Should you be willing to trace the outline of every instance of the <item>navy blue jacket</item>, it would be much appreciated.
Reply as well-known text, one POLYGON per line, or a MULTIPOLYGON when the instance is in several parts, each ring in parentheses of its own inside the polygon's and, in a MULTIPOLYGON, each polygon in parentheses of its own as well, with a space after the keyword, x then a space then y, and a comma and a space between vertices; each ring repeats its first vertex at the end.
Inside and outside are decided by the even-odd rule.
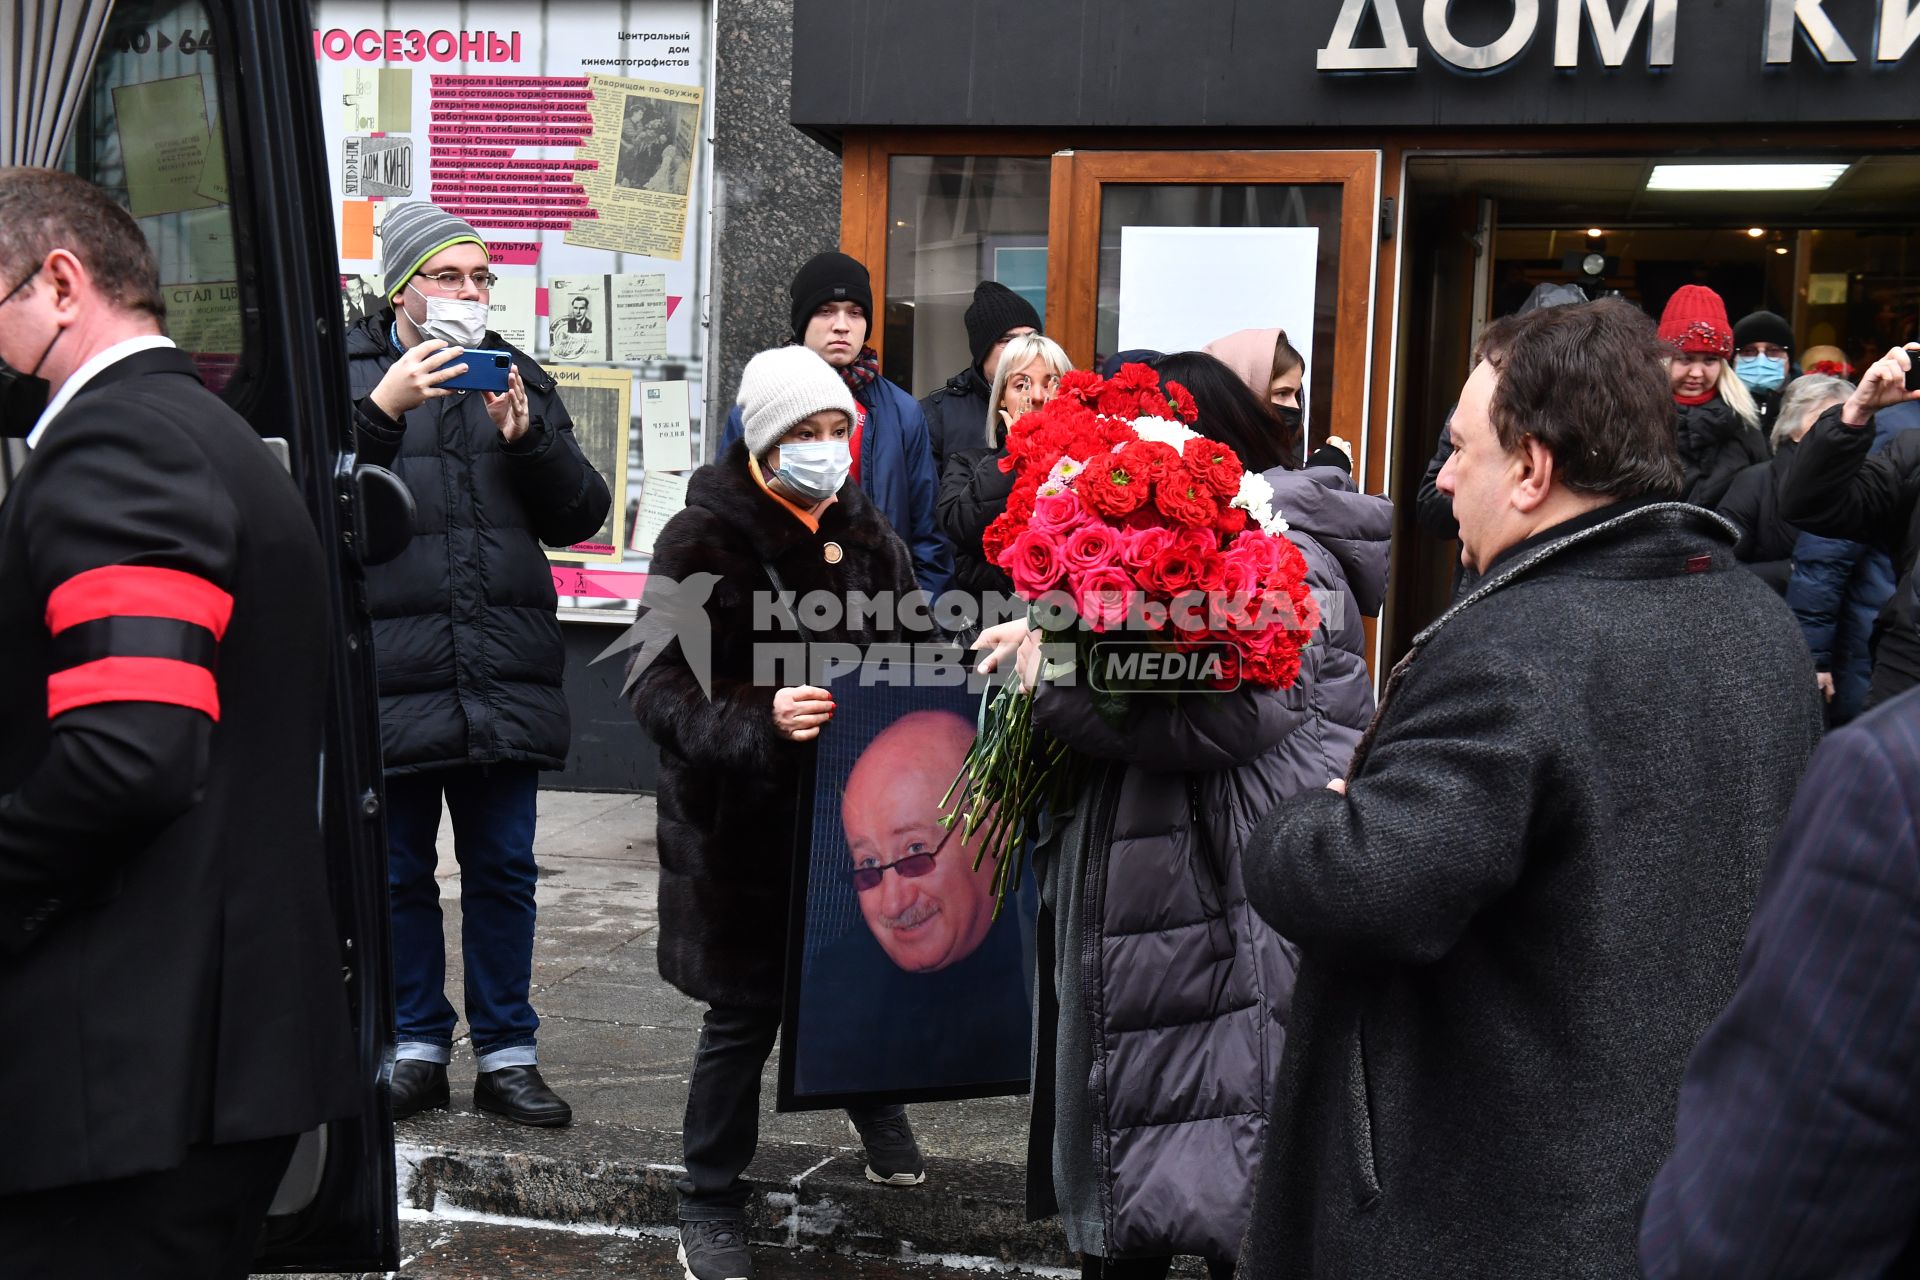
MULTIPOLYGON (((948 589, 953 573, 952 553, 935 523, 937 484, 927 426, 918 402, 884 376, 853 394, 867 412, 859 467, 862 490, 907 545, 912 558, 916 584, 932 599, 948 589)), ((731 445, 743 437, 742 413, 737 404, 730 412, 716 457, 724 457, 731 445)))
MULTIPOLYGON (((1877 618, 1895 590, 1896 576, 1889 553, 1860 542, 1801 533, 1794 547, 1792 572, 1785 598, 1799 621, 1818 670, 1832 672, 1836 692, 1830 708, 1830 723, 1841 725, 1857 715, 1867 696, 1872 670, 1871 639, 1877 618)), ((1870 453, 1879 454, 1896 434, 1920 425, 1920 403, 1895 405, 1875 415, 1875 439, 1870 453)))
POLYGON ((1640 1259, 1649 1280, 1768 1276, 1837 1280, 1914 1274, 1920 1203, 1920 1012, 1914 974, 1920 970, 1920 835, 1913 798, 1920 793, 1920 692, 1909 691, 1828 737, 1815 756, 1775 846, 1744 950, 1738 989, 1691 1056, 1681 1090, 1674 1151, 1652 1184, 1640 1233, 1640 1259))

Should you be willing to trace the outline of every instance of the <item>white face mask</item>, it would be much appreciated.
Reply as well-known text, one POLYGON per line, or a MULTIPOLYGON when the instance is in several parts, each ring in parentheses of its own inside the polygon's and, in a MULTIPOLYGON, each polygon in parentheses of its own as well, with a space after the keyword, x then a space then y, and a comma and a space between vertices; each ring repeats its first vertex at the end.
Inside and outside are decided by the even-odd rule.
POLYGON ((479 346, 484 340, 490 315, 488 304, 477 300, 470 301, 429 296, 410 283, 410 288, 426 301, 427 317, 416 326, 427 338, 437 338, 462 349, 479 346))
POLYGON ((821 502, 837 494, 851 472, 851 455, 847 440, 784 443, 779 448, 781 464, 775 474, 790 489, 813 502, 821 502))

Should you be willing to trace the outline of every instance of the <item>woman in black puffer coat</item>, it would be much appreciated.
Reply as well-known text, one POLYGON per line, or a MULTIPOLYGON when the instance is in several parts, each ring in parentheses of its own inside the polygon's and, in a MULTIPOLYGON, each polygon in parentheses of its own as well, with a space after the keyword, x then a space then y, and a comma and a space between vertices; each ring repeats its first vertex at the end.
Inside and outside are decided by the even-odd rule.
POLYGON ((1733 335, 1723 302, 1713 290, 1689 284, 1679 289, 1667 303, 1660 322, 1659 336, 1677 350, 1670 371, 1677 417, 1677 442, 1683 466, 1682 499, 1711 510, 1718 508, 1739 472, 1772 456, 1766 439, 1760 432, 1758 411, 1750 393, 1732 370, 1733 335))
POLYGON ((989 396, 987 418, 979 424, 976 443, 966 448, 958 438, 950 437, 936 503, 937 523, 954 550, 954 588, 980 599, 995 593, 1011 596, 1013 587, 1005 570, 985 559, 981 541, 987 527, 1005 510, 1015 477, 1000 469, 1008 428, 1018 417, 1051 401, 1061 376, 1072 368, 1062 348, 1040 334, 1012 338, 1003 350, 989 396))

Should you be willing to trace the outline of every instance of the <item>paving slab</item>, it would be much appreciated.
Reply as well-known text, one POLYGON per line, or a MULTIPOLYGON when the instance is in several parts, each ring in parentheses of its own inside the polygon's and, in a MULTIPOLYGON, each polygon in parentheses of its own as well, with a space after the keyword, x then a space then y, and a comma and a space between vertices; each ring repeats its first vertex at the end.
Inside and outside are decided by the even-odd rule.
MULTIPOLYGON (((676 1239, 666 1232, 598 1231, 562 1231, 525 1224, 416 1217, 402 1223, 402 1268, 395 1275, 406 1280, 632 1280, 680 1280, 684 1272, 675 1259, 676 1239)), ((820 1249, 799 1249, 790 1251, 761 1250, 756 1256, 756 1275, 762 1280, 980 1280, 1078 1276, 1073 1272, 983 1266, 976 1262, 963 1266, 942 1265, 939 1260, 862 1258, 820 1249)), ((333 1276, 318 1280, 362 1280, 358 1277, 333 1276)))

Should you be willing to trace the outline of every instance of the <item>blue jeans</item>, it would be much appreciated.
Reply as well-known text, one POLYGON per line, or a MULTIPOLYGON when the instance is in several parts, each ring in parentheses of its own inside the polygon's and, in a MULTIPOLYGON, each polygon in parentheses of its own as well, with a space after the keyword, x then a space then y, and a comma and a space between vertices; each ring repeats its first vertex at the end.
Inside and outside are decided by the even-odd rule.
POLYGON ((442 794, 451 815, 461 876, 462 941, 465 975, 465 1010, 479 1070, 534 1064, 538 1020, 529 1001, 535 921, 536 868, 533 849, 536 822, 537 770, 531 766, 493 764, 387 777, 389 868, 396 1017, 396 1058, 448 1063, 457 1016, 445 993, 445 950, 436 869, 442 794))

